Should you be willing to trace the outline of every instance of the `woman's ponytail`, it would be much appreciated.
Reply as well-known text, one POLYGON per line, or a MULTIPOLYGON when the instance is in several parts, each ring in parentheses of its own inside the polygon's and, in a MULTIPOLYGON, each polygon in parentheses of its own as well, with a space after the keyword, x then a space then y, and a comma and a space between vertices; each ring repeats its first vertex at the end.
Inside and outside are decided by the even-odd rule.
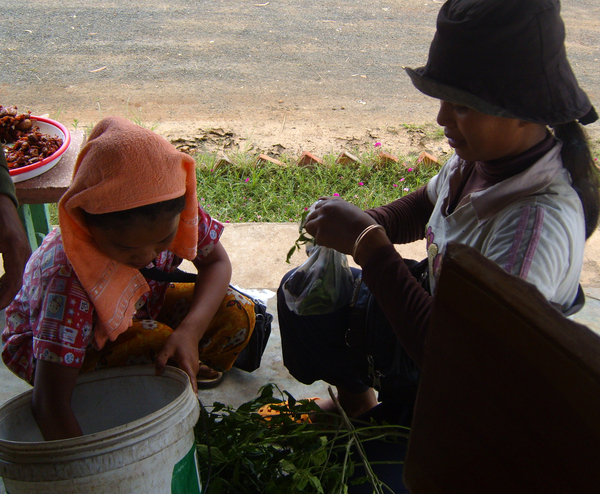
POLYGON ((578 194, 583 206, 586 229, 586 240, 590 237, 598 226, 600 207, 600 197, 598 171, 595 165, 588 145, 586 136, 581 125, 576 120, 565 124, 560 124, 553 127, 555 135, 562 143, 561 157, 565 168, 571 173, 572 185, 578 194))

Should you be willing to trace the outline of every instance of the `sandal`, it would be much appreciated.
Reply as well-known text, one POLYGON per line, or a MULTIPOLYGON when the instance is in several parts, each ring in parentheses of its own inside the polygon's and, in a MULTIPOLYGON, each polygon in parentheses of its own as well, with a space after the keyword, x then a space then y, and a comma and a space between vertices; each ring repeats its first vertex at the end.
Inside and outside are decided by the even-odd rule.
POLYGON ((200 370, 197 376, 197 385, 198 389, 209 389, 214 388, 221 384, 224 378, 224 373, 216 371, 205 365, 201 365, 200 370), (210 376, 203 375, 201 374, 207 374, 210 376), (208 370, 210 372, 205 372, 208 370))

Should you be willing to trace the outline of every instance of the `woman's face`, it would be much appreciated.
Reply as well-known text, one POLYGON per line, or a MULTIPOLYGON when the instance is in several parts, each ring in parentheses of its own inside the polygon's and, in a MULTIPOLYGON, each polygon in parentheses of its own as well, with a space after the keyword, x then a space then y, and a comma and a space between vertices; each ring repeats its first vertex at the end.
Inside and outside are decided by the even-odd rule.
POLYGON ((157 220, 151 222, 144 220, 139 223, 131 224, 127 226, 111 228, 102 228, 95 226, 90 226, 89 231, 103 254, 116 261, 136 269, 144 268, 154 260, 158 255, 169 247, 175 238, 178 229, 180 214, 174 216, 162 215, 157 220))
POLYGON ((465 106, 461 106, 442 100, 437 118, 438 124, 444 128, 444 133, 450 145, 461 158, 468 161, 489 161, 516 156, 524 152, 543 140, 547 134, 544 126, 527 122, 521 120, 487 115, 465 106))

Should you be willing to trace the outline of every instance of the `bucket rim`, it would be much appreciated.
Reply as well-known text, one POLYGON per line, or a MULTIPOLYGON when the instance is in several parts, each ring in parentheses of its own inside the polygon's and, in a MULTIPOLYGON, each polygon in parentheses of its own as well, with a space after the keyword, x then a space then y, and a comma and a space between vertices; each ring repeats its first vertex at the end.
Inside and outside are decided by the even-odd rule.
MULTIPOLYGON (((148 437, 159 434, 176 422, 174 413, 169 413, 190 401, 189 406, 192 402, 199 417, 199 407, 197 399, 194 395, 188 375, 179 368, 167 366, 162 376, 155 376, 155 365, 149 365, 135 365, 102 369, 80 374, 76 385, 115 378, 123 377, 125 372, 126 377, 147 376, 173 379, 179 382, 187 383, 182 392, 173 400, 163 407, 143 417, 119 426, 90 434, 73 438, 49 441, 15 441, 0 438, 0 460, 4 462, 6 453, 17 454, 27 452, 28 461, 35 462, 37 457, 47 462, 48 455, 55 451, 68 449, 74 456, 94 446, 96 455, 100 450, 103 454, 115 449, 122 449, 127 442, 134 444, 144 441, 148 437)), ((0 410, 20 407, 25 402, 30 402, 33 390, 29 390, 4 403, 0 410)), ((188 418, 192 418, 196 414, 192 411, 188 418)), ((69 460, 63 455, 63 460, 69 460)), ((196 416, 194 423, 198 420, 196 416)))

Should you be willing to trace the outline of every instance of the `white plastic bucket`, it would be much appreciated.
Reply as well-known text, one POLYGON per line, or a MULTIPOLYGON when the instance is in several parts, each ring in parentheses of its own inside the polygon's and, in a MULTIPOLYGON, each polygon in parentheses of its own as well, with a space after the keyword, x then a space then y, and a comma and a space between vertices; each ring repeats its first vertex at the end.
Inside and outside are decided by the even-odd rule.
POLYGON ((0 475, 3 479, 7 494, 79 494, 83 493, 114 494, 199 494, 201 490, 193 429, 199 417, 199 406, 186 374, 177 368, 167 367, 162 377, 156 377, 154 367, 133 365, 81 374, 73 393, 72 406, 85 435, 79 438, 44 442, 30 410, 32 391, 28 391, 7 402, 0 410, 0 475))

